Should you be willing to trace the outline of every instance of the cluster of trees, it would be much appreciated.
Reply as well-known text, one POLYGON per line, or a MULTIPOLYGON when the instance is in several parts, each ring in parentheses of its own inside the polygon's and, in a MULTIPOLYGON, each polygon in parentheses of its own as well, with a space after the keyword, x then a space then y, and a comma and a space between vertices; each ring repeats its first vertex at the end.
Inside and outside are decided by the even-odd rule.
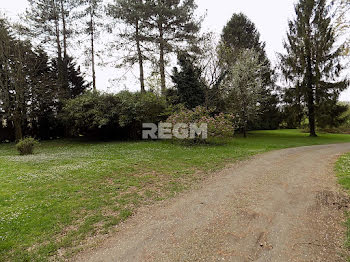
POLYGON ((316 127, 336 126, 342 123, 347 106, 338 103, 340 92, 348 87, 348 79, 341 79, 343 67, 342 57, 347 54, 347 44, 338 45, 337 38, 348 26, 344 10, 349 10, 349 0, 339 0, 327 6, 326 0, 299 0, 295 7, 296 18, 289 22, 289 30, 284 44, 286 52, 280 55, 280 67, 273 68, 266 54, 265 46, 255 25, 243 14, 234 14, 224 28, 218 42, 212 34, 200 34, 202 19, 195 16, 196 5, 194 0, 116 0, 105 5, 103 0, 28 0, 30 5, 23 25, 11 25, 2 17, 0 21, 0 115, 4 127, 0 130, 16 131, 5 138, 19 139, 27 134, 41 138, 80 134, 88 135, 105 134, 133 138, 138 137, 142 121, 163 121, 178 109, 184 107, 191 110, 199 106, 207 109, 213 116, 222 113, 234 114, 237 128, 245 135, 248 129, 275 129, 282 126, 292 128, 300 127, 307 122, 312 136, 316 136, 316 127), (108 51, 123 53, 123 64, 138 65, 140 89, 138 93, 100 94, 96 88, 96 42, 101 33, 118 35, 118 43, 108 51), (86 82, 72 55, 76 42, 85 48, 85 61, 91 66, 92 91, 88 91, 91 84, 86 82), (159 89, 146 90, 147 73, 159 76, 159 89), (167 78, 167 65, 177 55, 178 64, 167 78), (277 81, 283 75, 288 87, 280 88, 277 81), (336 17, 331 12, 332 4, 338 6, 336 17), (154 68, 154 72, 147 72, 146 66, 154 68), (116 23, 102 22, 107 18, 116 23))
POLYGON ((33 135, 45 138, 52 137, 62 132, 63 127, 58 125, 56 118, 64 100, 74 98, 83 93, 88 86, 84 80, 82 75, 79 69, 71 59, 67 60, 67 81, 65 87, 60 85, 59 68, 57 59, 50 59, 47 53, 39 47, 34 47, 28 40, 22 40, 18 32, 13 31, 16 28, 11 28, 6 20, 0 18, 0 115, 3 127, 2 131, 6 139, 20 139, 25 135, 33 135))

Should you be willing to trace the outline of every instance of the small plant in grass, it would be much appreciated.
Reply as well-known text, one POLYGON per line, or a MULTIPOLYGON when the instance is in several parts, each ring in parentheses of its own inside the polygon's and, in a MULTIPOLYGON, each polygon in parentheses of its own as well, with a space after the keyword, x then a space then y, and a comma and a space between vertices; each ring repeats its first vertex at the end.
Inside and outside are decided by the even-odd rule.
POLYGON ((38 143, 38 141, 33 138, 29 137, 28 137, 19 141, 16 145, 16 149, 19 151, 20 155, 28 155, 33 154, 34 148, 38 143))

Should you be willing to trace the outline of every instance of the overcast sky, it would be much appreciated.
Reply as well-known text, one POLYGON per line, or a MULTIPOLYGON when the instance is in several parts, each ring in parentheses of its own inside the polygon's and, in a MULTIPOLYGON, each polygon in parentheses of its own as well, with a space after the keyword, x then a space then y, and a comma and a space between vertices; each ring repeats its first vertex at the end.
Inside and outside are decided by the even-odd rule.
MULTIPOLYGON (((266 50, 269 57, 273 62, 276 62, 276 53, 283 52, 282 42, 286 34, 288 19, 292 18, 294 14, 294 4, 297 0, 210 0, 196 0, 198 5, 198 15, 208 14, 207 15, 202 28, 211 30, 219 35, 223 27, 231 17, 233 13, 243 12, 255 23, 261 35, 262 40, 266 42, 266 50)), ((11 18, 15 18, 20 13, 24 11, 27 5, 27 0, 1 0, 0 8, 11 18)), ((103 87, 107 86, 111 77, 109 76, 114 74, 111 69, 106 69, 100 68, 98 71, 98 85, 99 89, 103 89, 103 87)), ((348 90, 342 95, 341 100, 350 101, 350 90, 348 90)))

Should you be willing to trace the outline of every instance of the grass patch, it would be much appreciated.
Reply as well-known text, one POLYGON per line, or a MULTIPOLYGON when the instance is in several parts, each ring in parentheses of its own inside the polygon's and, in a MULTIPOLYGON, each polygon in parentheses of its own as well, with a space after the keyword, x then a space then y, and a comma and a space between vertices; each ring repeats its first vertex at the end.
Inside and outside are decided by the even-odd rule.
POLYGON ((0 144, 0 261, 46 261, 51 257, 68 257, 78 250, 84 240, 90 237, 110 232, 111 228, 131 216, 137 207, 171 197, 188 188, 197 181, 204 178, 208 173, 223 167, 229 162, 244 159, 250 156, 272 150, 299 146, 346 142, 350 142, 350 135, 322 134, 317 138, 313 138, 297 130, 252 132, 247 139, 237 137, 224 141, 216 141, 210 144, 191 146, 166 141, 150 142, 84 142, 77 140, 44 141, 38 147, 34 155, 19 156, 12 144, 0 144))
MULTIPOLYGON (((336 171, 338 176, 338 180, 339 182, 343 187, 346 191, 350 192, 350 153, 344 155, 339 158, 336 164, 336 171)), ((347 220, 345 224, 346 224, 347 229, 346 242, 345 244, 347 248, 350 248, 350 214, 348 211, 346 214, 347 220)), ((349 260, 350 262, 350 257, 349 260)))

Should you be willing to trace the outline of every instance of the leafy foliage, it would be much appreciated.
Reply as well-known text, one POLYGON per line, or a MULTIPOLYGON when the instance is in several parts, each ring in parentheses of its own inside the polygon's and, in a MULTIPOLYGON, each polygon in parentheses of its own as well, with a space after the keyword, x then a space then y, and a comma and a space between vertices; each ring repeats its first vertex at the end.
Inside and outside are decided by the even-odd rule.
POLYGON ((142 123, 157 123, 165 118, 164 113, 166 108, 166 104, 164 99, 152 93, 133 93, 124 91, 117 94, 105 94, 97 92, 89 92, 74 99, 68 100, 65 105, 62 112, 61 117, 66 125, 72 129, 72 135, 84 135, 103 136, 121 138, 130 138, 137 139, 141 138, 142 123))
POLYGON ((175 94, 171 94, 177 98, 172 97, 172 103, 180 103, 185 105, 188 109, 192 109, 198 106, 204 105, 205 101, 205 84, 203 80, 202 81, 201 71, 197 66, 196 68, 194 59, 188 53, 180 53, 178 56, 178 63, 180 66, 181 70, 180 72, 176 66, 173 70, 172 80, 175 84, 175 94))
POLYGON ((19 151, 20 155, 28 155, 33 154, 35 145, 39 144, 38 143, 34 138, 28 137, 27 138, 21 139, 16 145, 16 149, 19 151))
POLYGON ((195 123, 198 127, 203 124, 206 124, 208 129, 208 138, 223 137, 231 137, 234 135, 235 127, 235 119, 234 115, 221 113, 217 115, 213 115, 213 110, 209 110, 203 107, 199 106, 192 110, 190 109, 183 108, 177 112, 173 113, 165 122, 170 123, 174 126, 177 124, 185 124, 188 126, 195 123))
POLYGON ((221 40, 219 44, 219 58, 224 71, 228 74, 232 65, 240 58, 241 52, 247 49, 250 49, 256 52, 259 63, 265 67, 264 71, 261 77, 262 82, 261 97, 258 102, 259 106, 256 108, 257 114, 254 121, 249 121, 248 126, 252 129, 277 129, 281 121, 281 115, 278 107, 279 97, 276 91, 274 71, 271 68, 271 64, 267 56, 265 49, 265 43, 260 40, 260 34, 254 23, 245 15, 242 13, 234 14, 222 31, 221 40))
POLYGON ((226 80, 226 98, 229 110, 237 116, 237 123, 239 128, 241 128, 245 137, 248 126, 248 123, 257 119, 259 112, 259 101, 261 101, 263 97, 263 75, 267 68, 259 62, 258 54, 253 50, 247 50, 241 52, 236 61, 232 66, 226 80))
MULTIPOLYGON (((250 21, 248 17, 242 13, 234 14, 229 21, 224 27, 221 36, 221 44, 228 48, 233 56, 237 58, 242 50, 243 49, 253 49, 259 53, 259 59, 268 61, 266 55, 265 50, 265 43, 260 41, 260 34, 257 29, 254 23, 250 21)), ((232 63, 232 57, 226 57, 225 53, 221 53, 221 60, 224 61, 226 60, 227 63, 232 63), (225 59, 229 59, 228 61, 225 59)))
POLYGON ((25 136, 30 135, 42 138, 49 138, 63 135, 63 130, 59 128, 60 124, 57 118, 63 100, 78 96, 89 87, 79 69, 70 57, 68 60, 67 74, 68 84, 64 89, 59 83, 59 69, 57 65, 57 60, 50 61, 48 54, 40 48, 36 48, 28 41, 19 40, 7 21, 0 19, 0 104, 1 108, 0 113, 1 122, 6 122, 6 127, 14 129, 15 139, 18 140, 25 136))
POLYGON ((316 122, 321 126, 337 124, 331 120, 336 119, 343 110, 337 106, 336 101, 338 100, 340 92, 344 90, 348 85, 347 79, 339 79, 343 68, 340 59, 342 52, 342 48, 336 46, 336 37, 326 0, 300 0, 295 7, 296 19, 289 22, 289 31, 287 36, 287 40, 284 44, 287 54, 281 55, 282 67, 285 77, 294 89, 293 92, 288 93, 289 98, 293 97, 294 108, 302 112, 299 108, 307 108, 307 113, 310 132, 310 136, 316 136, 316 122))
POLYGON ((108 15, 112 17, 119 22, 122 22, 126 28, 118 33, 118 36, 124 41, 119 44, 129 51, 127 55, 124 56, 123 63, 128 64, 134 65, 135 63, 139 64, 141 92, 145 92, 145 87, 144 64, 147 60, 152 60, 145 55, 146 48, 144 43, 146 39, 147 33, 149 29, 146 22, 149 17, 146 17, 145 14, 146 3, 142 0, 115 0, 113 4, 108 4, 108 15), (130 45, 130 43, 135 43, 135 45, 130 45))
POLYGON ((190 51, 195 51, 198 38, 198 33, 200 29, 200 25, 201 21, 196 19, 195 12, 197 6, 194 0, 181 0, 183 1, 166 0, 162 1, 158 0, 147 0, 144 9, 144 16, 147 18, 146 21, 147 28, 149 33, 146 39, 149 42, 157 45, 159 52, 159 60, 156 62, 160 72, 161 82, 161 91, 164 96, 166 89, 166 77, 165 73, 166 59, 167 54, 186 49, 190 51))

